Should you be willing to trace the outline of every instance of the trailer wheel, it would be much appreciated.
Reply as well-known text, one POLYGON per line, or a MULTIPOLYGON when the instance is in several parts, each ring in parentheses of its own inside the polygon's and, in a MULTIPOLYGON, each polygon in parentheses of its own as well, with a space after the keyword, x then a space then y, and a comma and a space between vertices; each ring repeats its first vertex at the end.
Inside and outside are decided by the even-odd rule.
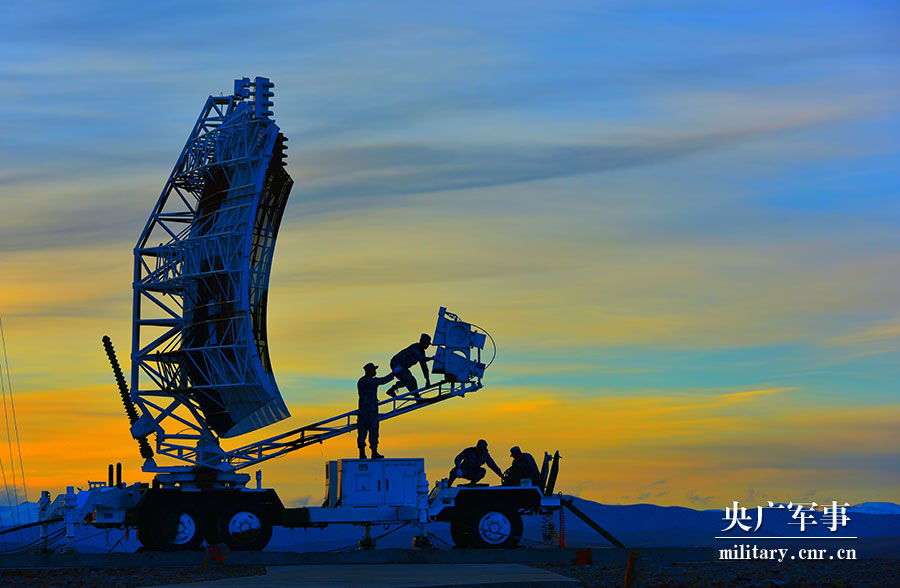
POLYGON ((450 533, 452 541, 456 547, 462 548, 471 546, 472 542, 472 532, 471 521, 467 519, 459 521, 455 520, 450 522, 450 533))
POLYGON ((254 506, 240 505, 227 510, 218 520, 217 534, 226 545, 233 550, 246 551, 260 551, 267 545, 271 538, 273 527, 271 519, 265 511, 254 506))
POLYGON ((142 516, 139 520, 137 526, 137 537, 142 547, 140 548, 144 551, 155 551, 159 549, 154 539, 155 535, 155 530, 153 524, 154 520, 146 516, 142 516))
POLYGON ((213 521, 207 521, 206 529, 204 534, 207 545, 210 546, 222 543, 222 540, 219 534, 218 525, 218 521, 213 517, 213 521))
POLYGON ((521 516, 516 510, 501 506, 493 506, 484 508, 476 512, 472 520, 472 538, 474 546, 484 548, 514 548, 519 544, 523 530, 523 522, 521 516))
POLYGON ((159 549, 165 551, 196 550, 200 547, 204 537, 203 528, 203 521, 198 509, 190 505, 178 505, 164 508, 154 514, 152 518, 144 525, 144 531, 149 531, 150 544, 145 543, 142 537, 141 543, 148 549, 159 549))

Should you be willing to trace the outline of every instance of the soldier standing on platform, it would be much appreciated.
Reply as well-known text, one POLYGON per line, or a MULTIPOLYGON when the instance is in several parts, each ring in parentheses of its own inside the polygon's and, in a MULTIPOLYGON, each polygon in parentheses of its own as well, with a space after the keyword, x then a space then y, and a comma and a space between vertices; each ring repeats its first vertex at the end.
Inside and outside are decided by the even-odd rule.
POLYGON ((378 367, 370 362, 364 366, 365 375, 357 381, 359 400, 357 420, 358 436, 359 458, 366 459, 366 437, 368 436, 372 459, 384 458, 377 451, 379 436, 379 426, 377 388, 394 378, 393 372, 384 377, 376 377, 378 367))

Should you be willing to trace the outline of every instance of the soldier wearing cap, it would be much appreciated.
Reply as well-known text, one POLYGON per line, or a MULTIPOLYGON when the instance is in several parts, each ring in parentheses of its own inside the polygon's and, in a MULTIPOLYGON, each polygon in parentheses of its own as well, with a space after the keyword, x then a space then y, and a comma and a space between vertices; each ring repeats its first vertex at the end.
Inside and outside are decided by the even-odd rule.
POLYGON ((470 480, 470 485, 474 485, 484 477, 486 473, 485 468, 481 465, 486 465, 500 477, 502 478, 502 472, 490 455, 488 451, 488 445, 486 441, 482 439, 477 442, 476 446, 464 449, 455 459, 455 467, 450 471, 448 485, 452 486, 453 483, 456 478, 464 478, 470 480))
POLYGON ((395 377, 393 373, 380 377, 376 377, 378 367, 370 362, 363 367, 365 375, 359 379, 357 383, 359 399, 357 419, 359 459, 365 459, 366 437, 368 437, 372 460, 384 457, 377 453, 379 430, 377 389, 379 385, 385 384, 395 377))
POLYGON ((536 486, 540 485, 541 476, 535 460, 531 454, 522 452, 519 446, 513 446, 510 450, 510 455, 513 459, 512 464, 503 477, 503 485, 517 486, 521 484, 521 480, 526 479, 531 480, 532 485, 536 486))
MULTIPOLYGON (((414 343, 400 351, 392 357, 390 364, 392 371, 398 380, 391 388, 387 390, 387 394, 392 397, 396 397, 396 390, 403 387, 412 392, 418 389, 418 384, 410 369, 417 363, 421 366, 427 388, 431 385, 428 367, 426 362, 435 359, 431 357, 426 357, 425 351, 431 344, 431 336, 423 332, 418 343, 414 343)), ((414 397, 420 397, 417 392, 414 397)))

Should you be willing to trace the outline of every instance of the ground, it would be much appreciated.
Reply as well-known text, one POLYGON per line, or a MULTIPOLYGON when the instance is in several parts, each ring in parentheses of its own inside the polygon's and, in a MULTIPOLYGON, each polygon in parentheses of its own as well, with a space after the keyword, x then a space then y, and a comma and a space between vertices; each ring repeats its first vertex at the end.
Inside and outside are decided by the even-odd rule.
MULTIPOLYGON (((769 563, 756 561, 740 562, 679 562, 641 563, 636 586, 647 588, 883 588, 900 587, 897 559, 867 559, 850 562, 769 563)), ((55 569, 3 570, 0 585, 7 587, 50 588, 137 587, 265 574, 264 566, 213 566, 205 570, 198 567, 122 568, 90 569, 55 569)), ((534 566, 579 580, 583 588, 622 588, 624 581, 625 565, 604 563, 584 566, 552 564, 534 566)))
POLYGON ((48 588, 127 588, 175 583, 184 583, 263 574, 265 570, 264 566, 212 566, 205 570, 196 565, 189 567, 170 567, 150 568, 146 567, 93 569, 89 568, 63 569, 4 569, 0 575, 0 586, 7 587, 48 588))
MULTIPOLYGON (((897 559, 867 559, 855 561, 770 563, 758 561, 732 562, 642 563, 639 569, 637 585, 647 588, 835 588, 883 588, 900 587, 900 577, 897 559)), ((577 579, 584 588, 621 588, 624 582, 625 564, 600 564, 584 566, 549 564, 538 567, 577 579)))

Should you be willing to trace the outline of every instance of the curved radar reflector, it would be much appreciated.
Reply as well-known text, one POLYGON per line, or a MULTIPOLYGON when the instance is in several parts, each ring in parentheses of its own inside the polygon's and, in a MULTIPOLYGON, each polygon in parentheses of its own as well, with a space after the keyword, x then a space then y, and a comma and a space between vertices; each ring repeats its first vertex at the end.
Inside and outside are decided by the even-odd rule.
POLYGON ((194 417, 220 437, 232 437, 259 429, 290 416, 276 385, 269 356, 266 328, 267 291, 275 240, 293 181, 285 170, 286 140, 272 118, 272 83, 264 77, 236 79, 234 95, 209 97, 135 248, 132 366, 132 398, 157 422, 174 413, 169 396, 192 413, 194 417))

